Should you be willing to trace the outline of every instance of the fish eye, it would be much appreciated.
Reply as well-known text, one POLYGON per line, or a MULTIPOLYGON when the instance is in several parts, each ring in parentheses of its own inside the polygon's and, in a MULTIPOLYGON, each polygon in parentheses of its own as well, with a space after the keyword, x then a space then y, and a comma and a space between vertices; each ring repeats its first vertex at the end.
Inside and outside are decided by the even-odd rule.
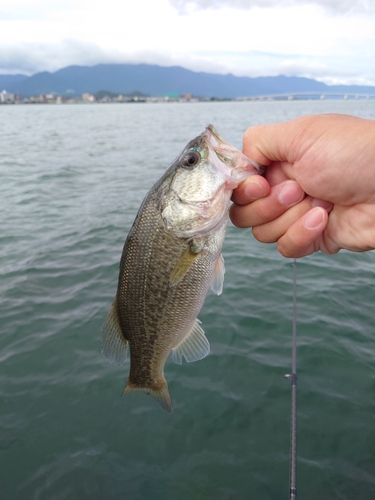
POLYGON ((183 167, 190 168, 194 167, 200 160, 201 158, 200 154, 196 151, 189 151, 183 158, 181 163, 183 167))

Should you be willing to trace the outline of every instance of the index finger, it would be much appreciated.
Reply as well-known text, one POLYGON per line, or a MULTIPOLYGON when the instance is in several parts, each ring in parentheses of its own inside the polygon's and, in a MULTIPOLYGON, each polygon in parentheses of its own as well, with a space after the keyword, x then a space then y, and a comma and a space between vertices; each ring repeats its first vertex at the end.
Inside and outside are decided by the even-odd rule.
POLYGON ((232 197, 233 202, 239 205, 244 205, 250 202, 258 199, 268 195, 270 191, 270 186, 265 178, 259 175, 253 175, 244 180, 233 192, 232 197))

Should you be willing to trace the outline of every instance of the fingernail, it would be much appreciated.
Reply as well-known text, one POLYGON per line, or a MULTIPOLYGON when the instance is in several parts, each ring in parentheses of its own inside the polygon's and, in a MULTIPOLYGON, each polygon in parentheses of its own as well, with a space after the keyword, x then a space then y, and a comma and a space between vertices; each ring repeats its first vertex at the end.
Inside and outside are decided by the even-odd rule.
POLYGON ((323 221, 325 213, 324 209, 320 207, 315 207, 317 208, 312 209, 306 216, 304 220, 304 226, 308 229, 314 229, 318 227, 323 221))
POLYGON ((296 203, 302 199, 304 195, 304 193, 300 186, 294 181, 286 181, 281 187, 278 196, 280 203, 286 206, 292 205, 296 203))
POLYGON ((263 185, 256 181, 253 181, 248 184, 245 188, 245 194, 251 199, 255 200, 264 197, 266 193, 265 189, 263 185))

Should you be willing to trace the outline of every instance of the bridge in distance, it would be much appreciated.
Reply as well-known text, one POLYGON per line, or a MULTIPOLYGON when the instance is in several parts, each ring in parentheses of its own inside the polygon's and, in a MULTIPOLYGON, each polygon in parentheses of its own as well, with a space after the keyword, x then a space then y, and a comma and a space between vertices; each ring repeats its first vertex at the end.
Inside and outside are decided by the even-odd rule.
POLYGON ((322 92, 290 92, 288 93, 268 94, 244 97, 237 98, 236 100, 251 100, 255 101, 274 100, 316 100, 333 99, 337 100, 341 99, 346 100, 375 100, 375 94, 356 93, 322 92))

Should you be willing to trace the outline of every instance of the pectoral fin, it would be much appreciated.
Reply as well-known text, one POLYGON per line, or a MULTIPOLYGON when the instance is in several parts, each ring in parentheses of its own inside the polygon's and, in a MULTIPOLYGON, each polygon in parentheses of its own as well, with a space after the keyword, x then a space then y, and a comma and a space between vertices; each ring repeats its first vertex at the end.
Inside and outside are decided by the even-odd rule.
POLYGON ((212 291, 217 295, 221 294, 223 290, 224 277, 225 271, 224 259, 222 255, 220 254, 216 261, 215 265, 214 272, 212 279, 211 286, 212 291))
POLYGON ((127 346, 128 342, 122 331, 118 314, 117 299, 115 299, 108 314, 102 329, 102 351, 107 360, 116 364, 121 364, 126 360, 127 346))
POLYGON ((204 358, 210 353, 210 345, 208 340, 205 335, 203 330, 200 325, 200 321, 196 319, 192 328, 182 341, 172 349, 171 353, 173 361, 178 364, 182 364, 182 356, 184 356, 187 362, 193 362, 204 358))
POLYGON ((181 281, 188 272, 191 267, 200 254, 203 249, 203 243, 199 240, 191 240, 188 245, 188 246, 179 259, 176 264, 171 276, 171 285, 176 284, 181 281))

